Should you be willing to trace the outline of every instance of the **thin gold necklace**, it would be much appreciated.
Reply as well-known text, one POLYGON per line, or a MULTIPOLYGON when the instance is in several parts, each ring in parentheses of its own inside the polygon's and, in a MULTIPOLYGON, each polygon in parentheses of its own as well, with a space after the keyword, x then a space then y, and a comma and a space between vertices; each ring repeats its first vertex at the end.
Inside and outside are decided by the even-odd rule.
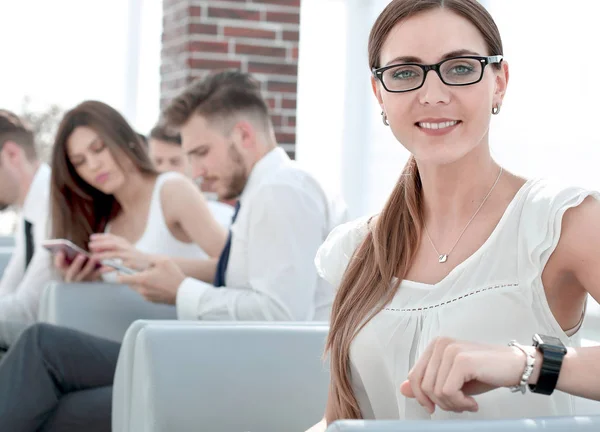
POLYGON ((503 172, 502 166, 495 182, 485 197, 480 205, 466 225, 450 250, 446 254, 441 254, 437 249, 429 234, 426 223, 424 226, 426 234, 433 248, 438 256, 439 263, 444 263, 446 262, 465 232, 479 212, 495 188, 498 183, 503 172))

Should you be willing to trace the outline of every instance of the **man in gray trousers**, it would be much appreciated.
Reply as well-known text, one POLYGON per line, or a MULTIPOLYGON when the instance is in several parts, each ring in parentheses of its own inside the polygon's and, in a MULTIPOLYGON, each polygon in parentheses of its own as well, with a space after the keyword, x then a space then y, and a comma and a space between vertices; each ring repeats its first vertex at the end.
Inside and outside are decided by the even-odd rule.
POLYGON ((49 219, 49 204, 51 171, 49 166, 39 160, 36 150, 34 133, 20 118, 10 111, 0 109, 0 211, 10 206, 19 208, 19 216, 15 238, 15 245, 8 264, 0 276, 0 359, 3 354, 25 328, 36 320, 39 301, 44 286, 54 278, 50 255, 42 246, 42 242, 47 239, 47 231, 49 219))

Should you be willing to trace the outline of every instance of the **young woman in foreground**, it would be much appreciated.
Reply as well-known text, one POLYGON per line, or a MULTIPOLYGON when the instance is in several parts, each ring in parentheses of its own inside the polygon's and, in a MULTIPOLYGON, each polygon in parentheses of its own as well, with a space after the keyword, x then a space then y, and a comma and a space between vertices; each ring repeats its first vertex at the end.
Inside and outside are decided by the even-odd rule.
MULTIPOLYGON (((369 65, 373 70, 372 86, 382 111, 382 119, 400 143, 412 154, 383 210, 378 216, 349 223, 333 231, 315 258, 321 275, 337 287, 327 348, 331 358, 331 384, 325 419, 316 430, 338 419, 385 419, 508 418, 574 414, 572 396, 558 391, 544 397, 529 391, 523 396, 500 390, 482 394, 469 407, 472 413, 456 413, 433 409, 436 405, 450 408, 436 377, 443 374, 435 367, 415 367, 429 346, 442 337, 506 346, 512 339, 530 346, 533 335, 540 334, 549 357, 551 347, 561 356, 562 345, 569 348, 579 346, 578 334, 588 293, 600 300, 600 229, 600 206, 596 194, 582 189, 554 186, 541 180, 527 180, 505 170, 493 160, 488 146, 491 115, 500 113, 509 78, 499 32, 489 13, 475 0, 393 0, 374 23, 369 42, 369 65), (408 378, 410 390, 415 398, 407 398, 400 389, 408 378)), ((521 351, 523 369, 518 384, 530 371, 526 346, 515 345, 513 349, 521 351)), ((558 376, 550 374, 535 389, 547 394, 558 376)), ((542 361, 549 367, 552 360, 545 355, 542 361)))

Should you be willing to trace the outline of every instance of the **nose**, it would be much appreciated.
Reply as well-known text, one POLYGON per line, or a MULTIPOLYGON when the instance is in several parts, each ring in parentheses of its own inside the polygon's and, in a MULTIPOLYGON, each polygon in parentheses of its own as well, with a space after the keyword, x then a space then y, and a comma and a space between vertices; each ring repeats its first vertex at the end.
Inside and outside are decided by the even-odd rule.
POLYGON ((428 105, 447 104, 450 100, 450 93, 447 85, 442 82, 440 77, 433 69, 427 72, 423 86, 419 90, 420 92, 419 99, 422 105, 428 105))
POLYGON ((89 155, 87 158, 87 162, 88 166, 92 171, 96 171, 100 168, 101 164, 101 163, 98 157, 94 155, 89 155))

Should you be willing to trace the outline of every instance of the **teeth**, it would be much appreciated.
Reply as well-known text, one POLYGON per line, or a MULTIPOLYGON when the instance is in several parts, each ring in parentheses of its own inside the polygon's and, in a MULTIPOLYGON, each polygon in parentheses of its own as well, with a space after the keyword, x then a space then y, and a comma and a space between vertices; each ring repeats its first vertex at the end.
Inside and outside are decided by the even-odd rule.
POLYGON ((450 121, 446 122, 437 123, 419 122, 418 124, 419 126, 426 129, 442 129, 454 126, 459 122, 457 121, 450 121))

